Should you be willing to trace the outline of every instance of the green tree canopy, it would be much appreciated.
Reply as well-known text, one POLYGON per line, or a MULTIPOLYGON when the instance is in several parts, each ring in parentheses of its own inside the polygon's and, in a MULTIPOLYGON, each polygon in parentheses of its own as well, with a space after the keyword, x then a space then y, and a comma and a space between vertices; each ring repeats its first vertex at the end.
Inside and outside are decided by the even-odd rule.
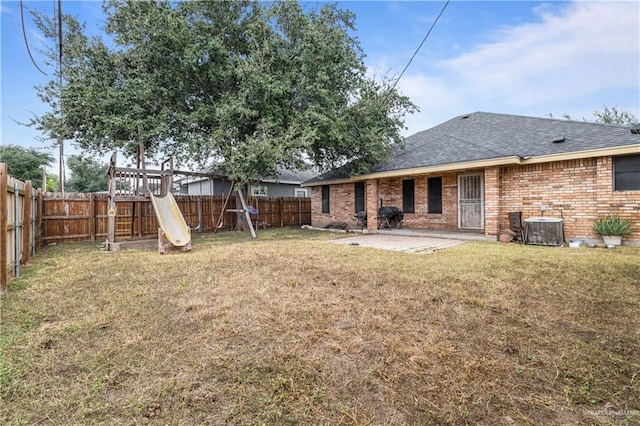
POLYGON ((19 180, 24 181, 31 180, 34 187, 38 188, 42 188, 42 179, 43 173, 42 168, 46 166, 50 166, 54 159, 52 155, 37 150, 33 148, 26 148, 14 145, 9 145, 5 146, 0 146, 0 162, 7 164, 9 175, 19 180))
MULTIPOLYGON (((637 117, 632 113, 627 111, 619 110, 615 107, 604 106, 603 111, 594 111, 593 116, 595 117, 594 122, 599 123, 631 127, 636 125, 639 122, 637 117)), ((562 114, 562 118, 569 120, 574 120, 568 113, 562 114)), ((553 114, 547 114, 552 118, 553 118, 553 114)), ((588 121, 587 119, 583 117, 583 121, 588 121)))
POLYGON ((59 179, 57 175, 53 174, 47 174, 46 177, 46 191, 50 192, 54 192, 59 191, 60 187, 59 183, 59 179))
MULTIPOLYGON (((296 2, 215 1, 187 2, 109 0, 104 6, 106 21, 103 35, 89 39, 83 34, 84 28, 71 17, 66 17, 64 82, 56 93, 56 82, 39 88, 40 96, 53 107, 50 112, 34 119, 32 124, 51 135, 63 134, 89 153, 102 154, 117 149, 133 158, 137 142, 142 142, 148 156, 174 155, 180 160, 223 163, 231 177, 245 180, 254 175, 273 176, 278 167, 303 169, 310 164, 324 170, 349 163, 351 173, 360 172, 385 159, 393 146, 401 143, 402 117, 416 109, 408 98, 391 89, 389 82, 377 82, 367 77, 363 53, 355 36, 355 15, 330 3, 309 11, 296 2)), ((50 22, 41 17, 37 22, 45 35, 50 35, 50 22)))
POLYGON ((608 108, 610 107, 605 106, 603 111, 596 111, 592 114, 596 117, 596 122, 607 124, 620 125, 629 127, 634 126, 638 123, 638 119, 631 113, 627 111, 621 111, 614 107, 608 108))
POLYGON ((90 158, 84 158, 79 155, 71 155, 67 160, 67 166, 71 172, 71 176, 65 186, 69 192, 98 192, 107 190, 107 175, 108 164, 100 164, 97 160, 90 158))

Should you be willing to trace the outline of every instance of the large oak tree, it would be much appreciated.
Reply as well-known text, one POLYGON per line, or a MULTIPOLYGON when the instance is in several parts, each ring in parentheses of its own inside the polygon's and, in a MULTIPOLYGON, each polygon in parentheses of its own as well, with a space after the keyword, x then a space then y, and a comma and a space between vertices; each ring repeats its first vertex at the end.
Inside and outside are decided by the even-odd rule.
MULTIPOLYGON (((387 83, 367 78, 363 53, 355 36, 355 15, 330 3, 309 11, 296 2, 263 3, 250 1, 147 2, 112 0, 104 4, 106 23, 102 36, 89 38, 84 35, 84 27, 71 17, 66 17, 62 87, 57 88, 61 99, 55 99, 55 80, 40 90, 42 98, 53 106, 50 112, 34 119, 34 123, 52 136, 60 134, 91 154, 101 154, 118 149, 133 156, 136 143, 142 142, 148 155, 174 155, 180 160, 222 162, 231 177, 244 180, 256 175, 272 176, 278 167, 303 168, 310 164, 324 170, 346 164, 351 173, 361 172, 386 158, 391 148, 401 142, 402 117, 417 108, 387 83)), ((46 20, 40 20, 45 35, 50 35, 46 20)))

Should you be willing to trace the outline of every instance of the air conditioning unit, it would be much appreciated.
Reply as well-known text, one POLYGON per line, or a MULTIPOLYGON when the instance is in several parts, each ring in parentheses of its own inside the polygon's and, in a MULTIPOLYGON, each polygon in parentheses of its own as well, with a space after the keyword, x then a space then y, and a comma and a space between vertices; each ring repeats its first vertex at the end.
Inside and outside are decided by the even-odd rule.
POLYGON ((563 220, 559 218, 547 217, 532 217, 524 220, 525 230, 525 239, 526 243, 530 244, 554 246, 560 246, 564 244, 564 239, 563 220))

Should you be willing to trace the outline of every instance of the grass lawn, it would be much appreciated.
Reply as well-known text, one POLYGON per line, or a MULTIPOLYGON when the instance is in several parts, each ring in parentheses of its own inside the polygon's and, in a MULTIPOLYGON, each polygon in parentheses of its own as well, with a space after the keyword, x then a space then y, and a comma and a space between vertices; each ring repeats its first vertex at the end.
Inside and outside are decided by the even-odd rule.
POLYGON ((161 255, 152 250, 107 253, 94 244, 57 245, 43 249, 11 284, 2 300, 0 424, 372 424, 640 424, 640 247, 623 247, 615 250, 558 248, 475 242, 424 256, 326 243, 337 235, 298 230, 262 231, 258 240, 249 240, 246 233, 230 233, 196 239, 192 252, 161 255))

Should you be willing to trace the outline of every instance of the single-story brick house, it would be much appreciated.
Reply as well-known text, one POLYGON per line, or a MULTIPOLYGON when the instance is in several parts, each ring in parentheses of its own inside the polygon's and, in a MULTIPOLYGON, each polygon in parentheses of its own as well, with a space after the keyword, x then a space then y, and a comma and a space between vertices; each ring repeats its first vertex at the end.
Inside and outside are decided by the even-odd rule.
MULTIPOLYGON (((496 237, 501 230, 509 227, 508 212, 521 211, 524 218, 539 216, 562 218, 566 239, 585 236, 598 237, 590 228, 594 219, 614 212, 634 221, 635 232, 624 240, 640 245, 640 135, 635 128, 577 121, 477 112, 457 117, 407 138, 403 148, 397 150, 387 162, 374 166, 368 173, 349 177, 338 168, 303 183, 312 189, 312 225, 320 227, 334 221, 342 221, 356 228, 356 211, 366 211, 368 218, 376 218, 380 204, 397 207, 404 212, 404 227, 409 228, 448 230, 475 230, 489 237, 496 237)), ((367 230, 375 233, 378 221, 369 219, 367 230)))

